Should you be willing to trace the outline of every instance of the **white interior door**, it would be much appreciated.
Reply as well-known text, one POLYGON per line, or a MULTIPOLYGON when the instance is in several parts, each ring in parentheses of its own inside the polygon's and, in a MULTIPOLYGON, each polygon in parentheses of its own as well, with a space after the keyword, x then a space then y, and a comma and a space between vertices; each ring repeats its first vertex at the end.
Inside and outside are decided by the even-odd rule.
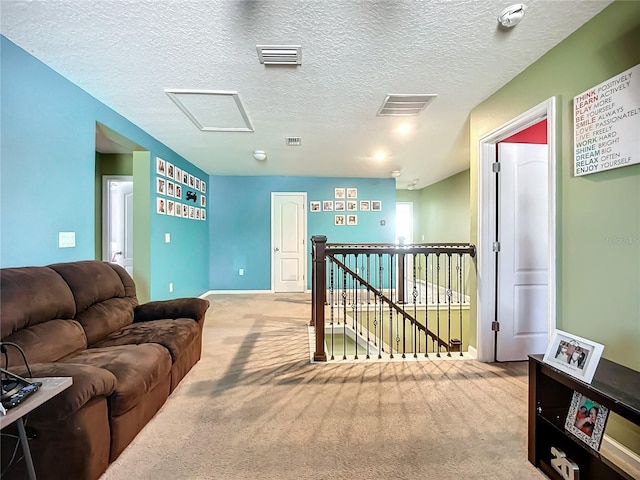
POLYGON ((104 202, 105 208, 103 212, 103 260, 119 264, 133 277, 133 182, 132 177, 114 176, 105 176, 103 182, 104 202))
POLYGON ((524 360, 528 354, 545 353, 548 336, 548 283, 549 279, 548 262, 549 257, 548 158, 548 145, 500 143, 498 147, 498 157, 500 164, 498 196, 498 237, 500 244, 497 273, 498 277, 498 294, 497 319, 500 323, 497 344, 497 359, 501 361, 524 360))
POLYGON ((306 193, 282 193, 272 192, 272 283, 274 292, 305 292, 306 255, 306 216, 305 212, 306 198, 306 193))

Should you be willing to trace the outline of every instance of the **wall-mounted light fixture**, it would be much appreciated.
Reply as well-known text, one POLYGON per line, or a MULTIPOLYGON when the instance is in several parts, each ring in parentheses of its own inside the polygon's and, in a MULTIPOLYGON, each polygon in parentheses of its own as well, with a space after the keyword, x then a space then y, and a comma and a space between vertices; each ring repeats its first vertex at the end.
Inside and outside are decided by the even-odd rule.
POLYGON ((253 154, 254 158, 259 161, 263 161, 266 160, 267 156, 266 152, 261 150, 255 150, 253 154))

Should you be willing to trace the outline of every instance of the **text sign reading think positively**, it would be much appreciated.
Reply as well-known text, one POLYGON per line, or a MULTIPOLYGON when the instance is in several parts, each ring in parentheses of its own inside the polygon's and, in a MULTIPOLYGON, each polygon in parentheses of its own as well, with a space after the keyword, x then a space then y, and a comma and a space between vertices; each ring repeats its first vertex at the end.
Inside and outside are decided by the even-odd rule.
POLYGON ((640 163, 640 64, 574 97, 574 175, 579 176, 640 163))

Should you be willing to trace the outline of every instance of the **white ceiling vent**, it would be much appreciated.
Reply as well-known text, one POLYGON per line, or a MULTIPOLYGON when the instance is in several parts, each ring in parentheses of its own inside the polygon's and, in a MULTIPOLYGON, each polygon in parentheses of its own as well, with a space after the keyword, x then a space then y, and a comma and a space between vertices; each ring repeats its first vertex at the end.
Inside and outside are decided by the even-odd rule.
POLYGON ((421 114, 426 107, 438 94, 388 94, 384 100, 380 108, 377 113, 377 116, 416 116, 421 114))
POLYGON ((301 137, 285 137, 286 139, 286 145, 289 146, 300 146, 301 144, 301 137))
POLYGON ((257 45, 256 47, 260 63, 266 65, 300 65, 302 62, 301 45, 257 45))
POLYGON ((165 92, 171 99, 183 112, 201 131, 214 132, 254 132, 253 128, 237 92, 229 91, 205 90, 165 89, 165 92))

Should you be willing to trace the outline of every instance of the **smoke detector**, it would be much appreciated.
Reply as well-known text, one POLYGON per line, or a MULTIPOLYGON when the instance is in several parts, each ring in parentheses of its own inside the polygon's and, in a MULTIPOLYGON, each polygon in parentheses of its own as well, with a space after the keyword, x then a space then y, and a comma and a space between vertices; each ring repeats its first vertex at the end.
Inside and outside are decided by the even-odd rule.
POLYGON ((511 6, 506 8, 502 11, 498 17, 498 21, 500 25, 506 28, 512 28, 520 22, 524 16, 527 7, 523 4, 515 4, 511 6))

